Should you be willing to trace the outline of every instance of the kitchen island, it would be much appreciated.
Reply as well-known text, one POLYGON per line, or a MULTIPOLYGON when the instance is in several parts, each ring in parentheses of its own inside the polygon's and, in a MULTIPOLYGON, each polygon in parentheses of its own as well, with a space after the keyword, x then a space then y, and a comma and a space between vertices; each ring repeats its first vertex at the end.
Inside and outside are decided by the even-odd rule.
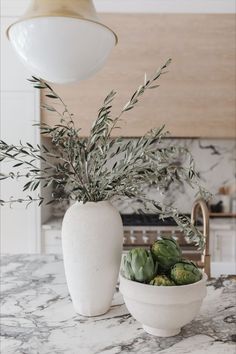
POLYGON ((149 335, 143 331, 142 326, 130 316, 124 304, 122 297, 117 288, 110 311, 102 316, 91 318, 82 317, 74 312, 66 284, 63 266, 62 257, 55 255, 14 255, 1 257, 1 275, 2 279, 1 294, 1 354, 113 354, 124 353, 150 354, 155 353, 170 354, 236 354, 236 310, 236 280, 232 277, 221 277, 208 282, 208 294, 205 299, 200 313, 194 321, 184 327, 178 336, 167 338, 160 338, 149 335))

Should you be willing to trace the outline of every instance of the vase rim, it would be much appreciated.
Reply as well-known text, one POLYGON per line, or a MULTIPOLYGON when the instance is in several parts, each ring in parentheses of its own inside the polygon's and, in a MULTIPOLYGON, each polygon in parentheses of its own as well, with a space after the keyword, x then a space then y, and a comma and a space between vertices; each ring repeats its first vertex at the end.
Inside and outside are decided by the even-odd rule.
POLYGON ((84 203, 81 201, 77 201, 79 200, 75 201, 75 204, 84 205, 91 205, 106 204, 111 204, 110 200, 94 201, 88 201, 85 203, 84 203))
POLYGON ((194 288, 199 286, 199 284, 202 284, 206 282, 208 278, 207 274, 202 270, 201 269, 202 277, 198 282, 183 285, 165 286, 152 286, 149 284, 139 282, 125 278, 120 272, 119 276, 120 278, 124 284, 124 286, 131 287, 138 287, 141 289, 148 291, 149 291, 150 288, 150 291, 162 291, 171 292, 175 290, 176 289, 181 289, 194 288))

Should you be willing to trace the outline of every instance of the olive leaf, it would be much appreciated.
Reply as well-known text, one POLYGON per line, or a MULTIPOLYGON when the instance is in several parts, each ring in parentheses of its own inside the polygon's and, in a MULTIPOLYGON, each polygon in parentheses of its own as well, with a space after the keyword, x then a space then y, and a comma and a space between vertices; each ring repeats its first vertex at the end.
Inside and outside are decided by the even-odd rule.
MULTIPOLYGON (((63 191, 63 196, 56 192, 52 196, 50 203, 67 199, 77 200, 85 203, 91 201, 95 202, 119 198, 140 199, 145 208, 149 202, 154 208, 156 213, 173 217, 189 239, 195 242, 201 247, 203 246, 203 237, 195 227, 186 218, 179 216, 176 210, 147 199, 145 191, 149 186, 154 186, 164 192, 172 184, 181 184, 186 183, 197 190, 204 197, 208 197, 207 191, 202 187, 192 156, 189 151, 181 146, 166 144, 165 137, 169 135, 164 126, 153 129, 138 139, 128 140, 112 137, 113 130, 119 128, 119 123, 130 109, 134 109, 147 90, 160 87, 156 82, 163 75, 172 59, 168 59, 149 79, 145 73, 144 81, 135 91, 116 117, 112 117, 112 103, 116 96, 116 91, 112 90, 104 100, 96 119, 92 125, 89 136, 85 138, 81 135, 81 129, 76 127, 74 117, 62 99, 47 82, 33 76, 29 81, 33 83, 34 87, 41 90, 43 95, 55 102, 56 106, 52 104, 43 104, 42 108, 58 116, 58 123, 52 126, 46 123, 35 124, 40 131, 41 135, 50 137, 52 145, 50 149, 44 145, 33 146, 31 143, 12 145, 0 139, 0 161, 13 161, 15 173, 0 174, 1 181, 8 179, 28 179, 23 187, 23 191, 35 192, 39 188, 47 188, 53 184, 55 191, 63 191), (180 165, 177 156, 185 157, 185 165, 180 165)), ((19 199, 0 200, 1 205, 8 204, 12 205, 16 202, 30 204, 36 200, 40 206, 45 201, 42 196, 33 194, 19 199)))

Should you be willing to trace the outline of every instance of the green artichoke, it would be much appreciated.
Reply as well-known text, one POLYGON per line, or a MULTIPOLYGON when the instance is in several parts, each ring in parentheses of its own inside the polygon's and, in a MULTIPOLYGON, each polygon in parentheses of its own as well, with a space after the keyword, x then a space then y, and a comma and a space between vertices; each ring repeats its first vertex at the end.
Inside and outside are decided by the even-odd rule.
POLYGON ((126 256, 124 256, 122 268, 122 273, 124 277, 128 279, 133 280, 144 283, 149 283, 152 278, 156 275, 157 271, 157 264, 154 260, 150 252, 142 248, 135 248, 130 250, 126 256))
POLYGON ((185 285, 197 282, 197 281, 201 280, 202 276, 201 272, 193 262, 185 260, 181 260, 183 261, 177 263, 172 267, 170 275, 171 279, 178 285, 185 285))
POLYGON ((161 286, 173 286, 175 285, 174 281, 170 279, 165 275, 159 275, 155 277, 155 278, 151 280, 150 285, 161 286))
POLYGON ((168 238, 162 237, 162 239, 155 242, 154 243, 151 248, 151 251, 154 258, 158 263, 159 266, 165 271, 169 270, 173 265, 181 260, 182 256, 181 250, 179 246, 176 241, 172 238, 168 238))

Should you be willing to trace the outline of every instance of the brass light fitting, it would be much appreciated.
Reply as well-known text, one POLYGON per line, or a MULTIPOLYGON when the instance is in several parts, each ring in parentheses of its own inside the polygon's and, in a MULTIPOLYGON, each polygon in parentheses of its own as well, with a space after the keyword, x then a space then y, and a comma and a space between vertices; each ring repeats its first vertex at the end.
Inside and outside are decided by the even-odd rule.
POLYGON ((112 49, 117 43, 117 36, 110 28, 100 22, 93 4, 92 0, 32 0, 30 6, 22 17, 17 21, 9 26, 7 30, 7 35, 15 50, 21 59, 34 75, 51 82, 60 83, 65 83, 79 81, 92 75, 103 67, 112 49))

